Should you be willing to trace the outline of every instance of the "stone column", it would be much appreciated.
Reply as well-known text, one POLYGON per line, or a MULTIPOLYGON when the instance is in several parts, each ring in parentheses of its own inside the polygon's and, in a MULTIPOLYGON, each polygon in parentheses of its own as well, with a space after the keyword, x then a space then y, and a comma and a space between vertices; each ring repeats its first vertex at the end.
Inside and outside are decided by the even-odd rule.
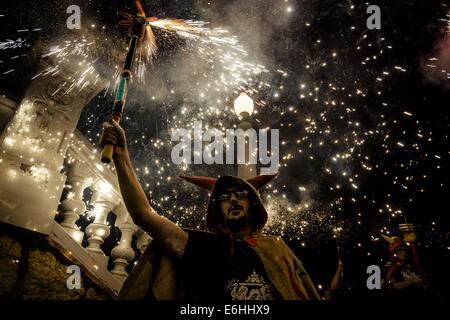
POLYGON ((100 246, 104 241, 110 234, 110 230, 106 223, 107 216, 110 211, 114 208, 114 204, 108 201, 97 200, 94 204, 95 218, 94 222, 87 226, 86 233, 88 237, 89 246, 85 249, 89 251, 95 253, 104 254, 100 246))
POLYGON ((120 229, 121 233, 121 237, 119 242, 117 246, 112 250, 111 255, 113 259, 114 267, 112 271, 111 271, 116 277, 122 281, 124 281, 128 275, 126 268, 133 259, 135 257, 135 253, 131 245, 132 239, 138 228, 134 223, 126 209, 124 205, 120 204, 114 211, 117 217, 116 220, 116 226, 120 229))
POLYGON ((108 260, 100 246, 110 234, 110 229, 107 225, 107 219, 108 213, 112 211, 120 203, 120 199, 115 199, 112 191, 112 187, 107 181, 99 181, 92 186, 93 192, 91 203, 94 207, 95 218, 93 223, 87 226, 85 231, 88 238, 89 245, 85 248, 90 254, 95 256, 95 258, 100 260, 104 267, 106 268, 108 260))
MULTIPOLYGON (((250 163, 250 153, 255 153, 256 159, 258 155, 257 153, 258 151, 256 147, 255 150, 250 150, 250 146, 247 137, 245 140, 245 163, 238 163, 237 168, 237 176, 245 180, 257 176, 257 167, 255 163, 250 163)), ((248 130, 253 129, 248 115, 247 113, 244 113, 242 120, 239 124, 237 129, 241 129, 245 132, 248 130)))
POLYGON ((67 184, 69 184, 71 188, 67 195, 66 199, 62 202, 60 207, 63 211, 64 220, 60 223, 68 233, 75 241, 81 245, 84 236, 84 232, 79 230, 79 229, 75 222, 79 219, 80 214, 84 213, 87 208, 83 199, 84 190, 89 187, 92 182, 87 165, 77 160, 70 164, 70 168, 68 173, 67 184))

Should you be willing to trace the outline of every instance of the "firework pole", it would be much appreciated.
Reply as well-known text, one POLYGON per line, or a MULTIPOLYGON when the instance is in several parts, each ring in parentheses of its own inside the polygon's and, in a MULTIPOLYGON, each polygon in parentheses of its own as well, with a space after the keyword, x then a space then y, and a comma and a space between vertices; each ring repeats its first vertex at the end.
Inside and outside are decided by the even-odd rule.
MULTIPOLYGON (((135 17, 128 14, 121 14, 130 20, 118 24, 129 27, 130 31, 130 40, 128 48, 128 52, 123 67, 121 76, 117 90, 112 112, 111 114, 111 118, 118 122, 121 120, 125 106, 129 82, 131 78, 134 56, 140 40, 144 39, 146 18, 140 0, 134 0, 137 8, 137 13, 135 17)), ((101 155, 101 161, 105 163, 110 163, 112 159, 114 147, 113 145, 104 145, 101 155)))
MULTIPOLYGON (((337 227, 333 230, 335 230, 334 238, 335 238, 337 252, 338 260, 338 264, 340 268, 342 264, 341 255, 341 247, 339 245, 339 241, 338 239, 340 228, 337 227)), ((343 277, 343 271, 341 268, 340 277, 343 277)))
MULTIPOLYGON (((338 261, 339 267, 342 263, 340 249, 341 249, 339 245, 338 239, 336 235, 335 241, 336 239, 336 244, 338 259, 338 261)), ((340 277, 343 277, 344 276, 343 271, 344 270, 341 270, 340 275, 340 277)))
POLYGON ((340 249, 338 241, 337 236, 335 237, 337 252, 339 262, 340 261, 341 261, 340 249))

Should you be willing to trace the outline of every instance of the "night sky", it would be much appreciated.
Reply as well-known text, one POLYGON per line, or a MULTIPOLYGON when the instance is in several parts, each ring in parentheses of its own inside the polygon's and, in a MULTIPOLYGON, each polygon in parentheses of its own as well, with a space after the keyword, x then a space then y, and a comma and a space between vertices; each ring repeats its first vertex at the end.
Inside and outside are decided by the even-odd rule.
MULTIPOLYGON (((192 128, 194 120, 202 120, 204 126, 222 129, 235 127, 239 121, 232 109, 233 101, 241 91, 247 91, 254 101, 256 112, 251 118, 254 128, 280 129, 280 175, 261 192, 270 216, 265 232, 283 236, 300 258, 315 281, 327 288, 337 266, 337 242, 345 265, 344 280, 354 291, 350 298, 383 295, 365 290, 366 268, 373 263, 384 267, 389 257, 387 244, 380 235, 401 235, 397 225, 406 221, 415 225, 421 259, 432 286, 445 296, 444 284, 449 282, 450 225, 448 199, 449 192, 450 18, 450 4, 443 1, 396 1, 308 0, 256 0, 180 1, 142 1, 148 16, 209 22, 204 33, 195 37, 152 26, 159 50, 152 59, 135 62, 135 68, 146 67, 141 77, 133 77, 122 125, 127 132, 131 156, 140 180, 158 212, 186 227, 202 228, 208 193, 180 181, 178 174, 215 176, 236 173, 232 165, 175 165, 171 161, 170 131, 176 128, 192 128), (381 30, 368 30, 366 8, 373 3, 381 7, 381 30)), ((69 49, 79 46, 96 71, 110 83, 83 111, 78 127, 93 143, 97 143, 102 122, 108 118, 113 100, 114 77, 126 54, 127 31, 117 25, 120 10, 134 12, 134 2, 122 0, 102 1, 46 1, 2 3, 0 10, 0 92, 19 102, 31 79, 39 73, 37 62, 40 56, 50 53, 49 49, 66 44, 69 49), (78 4, 82 9, 81 30, 68 30, 65 26, 68 15, 65 11, 69 4, 78 4), (38 49, 39 42, 48 45, 46 49, 38 49)), ((88 214, 79 220, 89 220, 88 214)))

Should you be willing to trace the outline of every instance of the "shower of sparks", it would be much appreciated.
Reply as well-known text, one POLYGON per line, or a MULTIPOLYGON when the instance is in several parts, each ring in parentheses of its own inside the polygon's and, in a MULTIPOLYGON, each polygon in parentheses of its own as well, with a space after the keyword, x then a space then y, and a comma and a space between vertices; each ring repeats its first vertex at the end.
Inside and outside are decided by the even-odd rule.
MULTIPOLYGON (((383 172, 387 179, 385 183, 395 185, 399 192, 410 192, 421 187, 413 171, 420 167, 420 162, 409 160, 394 165, 402 170, 395 174, 383 169, 383 164, 375 161, 365 145, 369 144, 388 158, 394 154, 416 152, 421 158, 421 151, 433 138, 433 132, 423 128, 413 112, 403 109, 397 118, 388 117, 391 107, 390 102, 383 99, 384 89, 396 77, 402 77, 410 72, 406 66, 388 63, 385 57, 395 47, 384 37, 376 38, 363 32, 357 37, 354 45, 344 49, 333 48, 329 53, 306 57, 303 71, 311 80, 328 68, 333 76, 327 81, 303 81, 299 88, 297 103, 287 105, 277 102, 284 95, 283 90, 287 82, 293 80, 292 75, 282 70, 270 73, 273 81, 262 81, 264 73, 269 73, 266 67, 245 62, 246 51, 236 43, 236 37, 226 37, 226 31, 218 29, 208 30, 202 22, 170 24, 167 20, 157 20, 151 26, 175 32, 188 40, 188 49, 197 52, 200 59, 221 71, 214 82, 197 83, 198 104, 185 102, 170 113, 162 130, 155 136, 146 130, 130 142, 141 155, 135 159, 136 170, 141 182, 153 199, 153 204, 159 212, 166 215, 181 225, 203 229, 204 207, 198 205, 206 200, 195 187, 180 185, 178 174, 195 174, 214 175, 231 173, 218 167, 210 170, 192 165, 174 166, 170 160, 170 132, 177 128, 192 129, 194 120, 203 119, 205 128, 214 127, 222 131, 235 126, 233 111, 229 107, 239 91, 246 90, 260 101, 258 113, 254 117, 257 122, 268 122, 264 117, 272 117, 275 128, 290 130, 302 128, 287 141, 281 141, 281 174, 297 161, 323 163, 322 172, 317 172, 315 180, 329 179, 328 190, 309 190, 308 186, 299 186, 300 199, 290 199, 292 195, 282 193, 290 189, 276 181, 264 190, 269 219, 266 232, 283 235, 292 239, 313 242, 327 232, 341 240, 365 223, 367 214, 359 212, 358 206, 369 203, 374 212, 384 216, 383 223, 389 223, 405 216, 403 208, 389 204, 396 201, 396 196, 388 192, 385 199, 372 200, 364 183, 371 174, 383 172), (360 67, 353 67, 354 79, 344 79, 335 71, 349 69, 344 65, 345 57, 361 56, 360 67), (370 99, 379 101, 379 109, 373 112, 376 121, 372 124, 364 122, 364 103, 370 99), (314 200, 313 193, 318 191, 328 193, 327 202, 314 200), (402 139, 409 132, 414 132, 417 141, 407 143, 402 139), (396 128, 400 122, 410 123, 411 128, 397 132, 396 128), (375 61, 385 61, 377 72, 369 71, 375 61), (350 204, 357 213, 345 213, 345 209, 350 204), (380 141, 379 146, 373 146, 373 141, 380 141), (375 40, 379 42, 379 46, 372 45, 375 40), (234 74, 239 76, 226 79, 234 74)), ((126 119, 138 127, 146 127, 146 122, 130 117, 126 119)), ((158 97, 159 104, 170 104, 170 94, 165 98, 158 97)), ((435 170, 439 171, 441 158, 434 157, 435 170)), ((429 174, 424 173, 421 179, 425 182, 429 174)), ((414 203, 414 198, 406 195, 409 202, 414 203)), ((324 45, 323 40, 317 38, 317 43, 324 45)), ((358 32, 352 26, 349 32, 358 32)), ((384 225, 380 230, 389 231, 384 225)))
MULTIPOLYGON (((187 41, 183 50, 198 58, 200 64, 208 64, 210 68, 210 77, 215 78, 213 82, 204 84, 204 91, 199 94, 203 98, 211 91, 222 93, 228 93, 233 90, 236 95, 243 90, 252 93, 258 93, 256 78, 259 74, 269 72, 264 66, 249 62, 248 54, 236 36, 231 36, 227 30, 218 28, 211 29, 207 27, 208 23, 203 21, 199 21, 176 19, 161 19, 147 23, 145 37, 137 51, 136 58, 136 73, 139 83, 146 83, 149 76, 147 72, 157 55, 158 48, 152 28, 163 31, 161 37, 167 37, 174 33, 182 40, 187 41)), ((107 92, 113 92, 117 87, 120 74, 119 68, 120 64, 118 60, 114 67, 116 72, 107 86, 107 92)), ((271 86, 265 82, 259 82, 259 86, 271 86)), ((264 105, 265 101, 255 101, 256 105, 264 105)))
POLYGON ((9 39, 4 42, 0 42, 0 50, 12 49, 21 48, 26 42, 26 40, 21 38, 19 38, 15 40, 9 40, 9 39))
MULTIPOLYGON (((388 204, 380 207, 379 202, 390 203, 394 195, 387 193, 386 200, 373 202, 366 193, 361 193, 360 187, 370 174, 382 170, 382 165, 374 162, 365 145, 370 141, 380 141, 379 152, 387 156, 401 152, 420 152, 421 146, 432 140, 432 132, 423 130, 410 110, 402 110, 403 117, 416 124, 416 142, 408 144, 399 139, 407 132, 391 133, 400 119, 387 119, 390 103, 383 100, 383 89, 393 78, 409 72, 406 67, 398 64, 386 64, 376 73, 370 73, 367 80, 346 82, 337 76, 331 81, 310 82, 304 81, 299 88, 297 105, 283 105, 273 101, 269 103, 264 100, 281 98, 286 81, 292 81, 292 77, 282 69, 270 74, 278 83, 261 80, 263 73, 270 73, 265 67, 245 62, 246 52, 238 43, 236 37, 227 37, 225 30, 218 29, 208 30, 202 22, 173 23, 169 20, 157 20, 151 26, 175 32, 189 41, 187 49, 198 53, 198 57, 221 72, 214 82, 197 84, 198 101, 208 98, 208 105, 183 103, 167 117, 166 130, 159 133, 157 137, 148 137, 145 130, 129 143, 137 150, 146 150, 135 160, 136 172, 158 211, 182 225, 197 228, 203 228, 204 216, 204 206, 198 206, 199 202, 206 202, 195 187, 180 185, 177 176, 181 174, 197 174, 214 175, 231 173, 215 167, 214 173, 204 168, 197 168, 193 165, 175 166, 170 160, 170 132, 177 128, 192 129, 194 120, 203 119, 205 128, 214 127, 223 131, 236 125, 233 111, 228 107, 239 91, 244 90, 261 99, 259 112, 254 116, 257 122, 264 121, 263 117, 272 117, 277 128, 291 130, 297 127, 303 128, 289 141, 281 141, 281 173, 297 160, 323 163, 320 179, 331 179, 327 190, 321 190, 329 194, 327 203, 312 200, 302 195, 299 200, 292 200, 283 192, 288 189, 286 185, 281 185, 276 181, 264 189, 269 217, 266 232, 282 235, 294 240, 314 242, 323 234, 329 233, 341 240, 365 222, 365 216, 358 212, 356 221, 343 213, 348 202, 357 209, 358 204, 370 202, 376 212, 386 215, 386 223, 402 217, 403 211, 388 204), (378 97, 380 108, 376 114, 377 120, 373 125, 364 124, 360 118, 364 101, 378 97), (310 105, 314 112, 304 113, 300 105, 310 105), (365 88, 364 84, 368 85, 375 84, 373 89, 365 88)), ((380 38, 381 47, 373 48, 369 34, 362 33, 357 39, 353 48, 355 57, 365 48, 372 54, 361 57, 360 69, 354 72, 361 77, 372 61, 381 60, 393 47, 385 37, 380 38)), ((325 68, 346 69, 339 57, 353 56, 348 50, 341 52, 336 48, 326 55, 307 59, 303 71, 312 79, 325 68)), ((394 185, 406 192, 412 189, 413 174, 407 169, 404 176, 385 173, 394 185)), ((131 121, 137 127, 146 127, 146 122, 127 116, 125 121, 131 121)), ((420 164, 408 161, 396 164, 401 168, 413 168, 420 164)), ((300 194, 315 191, 299 185, 300 194)), ((170 101, 170 96, 158 99, 160 103, 165 104, 164 100, 170 101)), ((88 128, 95 119, 88 117, 88 128)), ((91 141, 98 141, 97 134, 91 141)))
MULTIPOLYGON (((367 239, 380 239, 380 233, 389 234, 395 231, 389 226, 411 213, 405 207, 413 208, 415 201, 414 192, 424 193, 432 188, 441 189, 447 188, 446 181, 441 179, 440 171, 448 160, 448 150, 441 149, 437 153, 434 142, 437 138, 432 128, 407 106, 401 106, 387 93, 391 82, 408 76, 414 70, 408 65, 387 58, 397 48, 382 31, 378 34, 370 33, 363 27, 346 24, 338 31, 346 36, 346 45, 338 48, 327 42, 327 35, 315 34, 311 46, 298 53, 298 61, 303 61, 302 69, 294 72, 281 68, 273 70, 253 61, 238 38, 219 28, 209 28, 205 21, 162 19, 148 23, 147 37, 136 54, 136 74, 139 82, 148 82, 154 58, 158 55, 156 43, 176 35, 183 43, 179 51, 197 58, 190 71, 195 72, 195 82, 189 83, 193 97, 179 102, 174 97, 179 89, 175 85, 161 95, 151 92, 139 102, 147 106, 144 113, 131 106, 124 115, 125 125, 136 130, 130 130, 128 137, 136 172, 157 211, 185 227, 203 228, 206 197, 196 188, 179 181, 179 174, 206 175, 214 176, 233 173, 233 168, 221 166, 174 165, 170 159, 171 148, 170 133, 177 128, 191 129, 195 120, 203 120, 205 129, 213 127, 223 130, 236 127, 237 119, 230 106, 240 91, 246 91, 255 101, 257 107, 253 118, 257 124, 283 130, 280 142, 280 177, 262 191, 269 215, 266 232, 282 235, 293 240, 312 242, 328 233, 341 240, 368 221, 372 214, 376 214, 378 227, 367 239), (299 182, 282 176, 300 162, 311 183, 299 182), (375 199, 370 192, 371 188, 387 189, 383 197, 375 199), (369 186, 366 182, 374 175, 381 176, 378 181, 379 186, 369 186), (287 92, 288 85, 299 82, 293 99, 292 92, 287 92), (161 118, 150 118, 150 113, 161 118), (364 213, 360 207, 369 208, 364 213)), ((43 57, 53 59, 55 65, 32 76, 32 80, 47 75, 56 75, 68 64, 74 67, 73 73, 53 94, 82 90, 86 86, 100 80, 95 70, 99 58, 91 54, 98 43, 81 38, 65 42, 50 49, 43 57)), ((92 143, 98 142, 101 116, 93 112, 83 117, 79 127, 92 143)), ((106 91, 112 92, 119 74, 126 47, 117 45, 107 66, 113 71, 106 91)), ((302 22, 302 34, 310 35, 315 26, 312 16, 302 22)), ((12 45, 7 40, 0 48, 5 49, 12 45)), ((450 14, 445 24, 450 33, 450 14)), ((348 9, 353 13, 357 11, 352 4, 348 9)))
POLYGON ((95 64, 96 60, 93 61, 89 51, 95 46, 95 42, 90 42, 83 38, 82 39, 68 40, 64 42, 64 44, 53 47, 41 57, 54 59, 54 63, 46 69, 33 76, 32 79, 35 79, 41 76, 49 75, 53 76, 68 68, 71 72, 65 80, 51 95, 54 95, 60 92, 65 95, 76 89, 80 91, 91 84, 95 85, 99 81, 101 80, 95 69, 95 64))
MULTIPOLYGON (((264 66, 248 62, 248 54, 244 47, 240 44, 237 36, 231 36, 227 30, 219 28, 208 29, 207 22, 202 21, 163 19, 149 23, 151 25, 169 31, 175 32, 180 36, 188 40, 188 46, 202 62, 206 62, 214 68, 218 68, 215 74, 216 80, 212 83, 206 83, 204 94, 210 90, 214 90, 220 92, 228 92, 234 89, 235 94, 245 90, 252 94, 256 94, 258 91, 255 86, 255 78, 262 73, 269 72, 264 66)), ((257 101, 256 104, 260 106, 263 101, 257 101)))
MULTIPOLYGON (((137 52, 137 59, 136 57, 137 62, 136 73, 138 79, 140 83, 145 83, 147 72, 148 65, 153 63, 154 58, 156 58, 158 49, 155 36, 150 26, 147 25, 144 39, 142 44, 138 47, 137 52)), ((113 78, 116 85, 117 85, 119 79, 120 73, 116 73, 113 78)))
POLYGON ((442 3, 442 6, 446 8, 447 11, 448 9, 448 13, 446 15, 446 19, 442 19, 443 22, 446 23, 446 29, 447 33, 450 33, 450 9, 446 4, 442 3))

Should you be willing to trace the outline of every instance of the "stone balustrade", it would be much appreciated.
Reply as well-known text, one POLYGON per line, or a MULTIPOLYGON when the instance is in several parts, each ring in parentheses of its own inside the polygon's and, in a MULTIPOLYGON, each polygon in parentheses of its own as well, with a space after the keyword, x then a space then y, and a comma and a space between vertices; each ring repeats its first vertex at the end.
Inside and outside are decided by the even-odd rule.
MULTIPOLYGON (((36 232, 47 237, 48 241, 74 263, 79 265, 93 281, 117 295, 128 274, 126 269, 135 258, 137 253, 133 247, 134 240, 138 251, 143 252, 152 239, 133 222, 123 203, 113 165, 106 166, 100 162, 99 152, 76 128, 82 109, 103 87, 94 72, 81 89, 63 91, 64 82, 71 70, 60 65, 58 74, 45 74, 33 80, 23 100, 17 103, 2 97, 0 104, 8 107, 7 112, 0 112, 2 127, 0 139, 0 169, 2 176, 0 183, 0 222, 36 232), (104 245, 111 235, 113 227, 118 229, 121 238, 114 247, 105 249, 104 245), (84 218, 87 212, 95 219, 89 224, 84 218), (115 217, 115 225, 109 225, 108 218, 112 213, 115 217)), ((42 70, 47 70, 52 67, 51 61, 42 59, 42 70)))
POLYGON ((137 253, 133 248, 132 241, 136 240, 136 248, 142 253, 148 246, 151 241, 150 237, 134 223, 125 206, 119 191, 117 179, 113 165, 105 165, 100 162, 98 150, 79 132, 75 131, 68 149, 67 158, 68 169, 66 186, 68 190, 59 207, 60 212, 64 219, 60 224, 78 245, 82 245, 82 239, 86 240, 87 244, 84 249, 96 262, 96 269, 107 270, 121 285, 128 275, 126 269, 135 258, 137 253), (101 247, 110 236, 112 226, 120 231, 120 239, 115 247, 110 250, 109 254, 101 247), (81 214, 85 213, 87 209, 87 203, 90 208, 89 215, 95 217, 91 224, 79 227, 76 223, 81 214), (111 212, 115 217, 115 225, 108 225, 108 217, 111 212), (86 189, 92 194, 87 202, 86 198, 86 189), (113 266, 111 270, 107 269, 110 259, 113 266))

